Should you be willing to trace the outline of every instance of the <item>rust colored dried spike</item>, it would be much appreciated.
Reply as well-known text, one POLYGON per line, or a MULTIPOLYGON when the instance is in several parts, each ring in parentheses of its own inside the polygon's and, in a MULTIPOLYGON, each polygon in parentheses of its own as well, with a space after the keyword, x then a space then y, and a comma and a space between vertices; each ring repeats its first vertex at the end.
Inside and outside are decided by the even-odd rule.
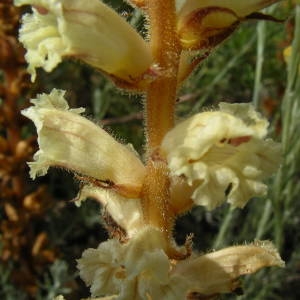
POLYGON ((36 148, 36 138, 32 137, 24 139, 21 135, 25 120, 21 115, 19 101, 22 95, 26 94, 29 88, 29 78, 25 70, 24 50, 16 39, 17 35, 20 13, 18 8, 14 7, 12 0, 2 0, 0 4, 0 66, 3 76, 3 80, 0 84, 0 97, 2 101, 0 105, 0 205, 4 213, 0 220, 1 242, 2 250, 0 256, 0 261, 5 264, 9 261, 22 266, 20 269, 11 271, 11 281, 19 288, 35 299, 37 288, 37 277, 43 273, 47 264, 51 263, 57 255, 55 251, 48 246, 48 238, 46 232, 37 232, 33 227, 34 221, 43 218, 51 202, 45 188, 41 186, 33 191, 29 191, 29 181, 26 161, 30 160, 36 148))

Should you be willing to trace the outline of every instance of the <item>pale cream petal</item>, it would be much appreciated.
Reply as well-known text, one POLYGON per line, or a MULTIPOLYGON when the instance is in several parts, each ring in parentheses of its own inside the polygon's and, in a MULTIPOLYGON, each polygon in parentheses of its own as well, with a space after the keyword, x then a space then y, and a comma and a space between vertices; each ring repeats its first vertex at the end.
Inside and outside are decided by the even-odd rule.
POLYGON ((220 104, 219 103, 220 111, 231 114, 233 116, 242 120, 244 124, 245 124, 253 130, 253 136, 255 136, 261 138, 265 137, 267 135, 267 131, 269 124, 269 123, 266 118, 263 117, 259 112, 255 110, 253 106, 248 104, 249 103, 241 103, 237 104, 233 103, 229 104, 229 103, 222 102, 220 104))
POLYGON ((182 299, 186 299, 186 297, 188 289, 188 283, 185 279, 184 277, 180 276, 172 275, 174 276, 170 276, 170 279, 167 285, 154 286, 152 282, 151 290, 149 287, 151 298, 153 300, 158 299, 169 300, 182 299))
POLYGON ((138 232, 135 236, 126 243, 122 244, 114 239, 103 243, 96 249, 89 249, 84 252, 82 258, 78 260, 78 267, 80 271, 80 275, 87 285, 91 287, 92 297, 96 296, 118 294, 117 299, 122 300, 126 300, 163 299, 167 300, 178 299, 183 299, 187 292, 187 284, 184 279, 170 273, 172 267, 168 257, 163 250, 165 247, 165 241, 162 233, 157 229, 153 227, 146 227, 138 232))
POLYGON ((64 296, 60 295, 58 296, 57 296, 52 300, 65 300, 64 296))
POLYGON ((170 280, 168 284, 164 285, 160 284, 157 282, 154 283, 153 280, 147 281, 144 275, 142 280, 138 279, 129 281, 127 281, 117 299, 120 300, 153 300, 160 299, 165 300, 186 299, 187 291, 187 285, 183 277, 177 277, 173 276, 170 280))
POLYGON ((123 259, 125 247, 116 240, 112 239, 105 242, 101 243, 97 249, 88 249, 83 252, 82 258, 77 260, 78 264, 77 266, 79 270, 80 276, 88 286, 91 286, 91 291, 92 297, 115 294, 119 292, 119 287, 122 276, 125 276, 123 265, 123 259))
POLYGON ((44 68, 47 72, 53 70, 63 57, 68 56, 78 58, 96 68, 129 82, 144 73, 149 67, 152 61, 150 50, 147 44, 139 34, 120 16, 112 9, 98 0, 90 0, 82 5, 82 0, 15 0, 17 6, 28 4, 34 5, 33 14, 26 14, 23 18, 20 33, 20 40, 24 45, 27 50, 26 59, 29 64, 28 70, 32 76, 33 81, 36 75, 35 69, 40 67, 44 68))
MULTIPOLYGON (((129 264, 127 260, 125 262, 126 269, 128 272, 128 276, 122 287, 120 295, 120 299, 125 300, 140 300, 147 299, 147 295, 152 299, 158 299, 160 298, 155 298, 153 294, 157 294, 159 289, 164 285, 168 285, 169 281, 168 273, 170 268, 168 258, 166 254, 160 249, 157 249, 152 251, 145 251, 138 256, 129 264)), ((131 248, 126 250, 130 252, 131 248)))
POLYGON ((126 267, 129 271, 130 276, 135 276, 140 273, 142 269, 147 269, 148 272, 156 274, 156 276, 159 276, 162 281, 165 281, 169 269, 167 256, 162 252, 167 246, 164 236, 160 230, 151 226, 147 226, 139 231, 130 242, 127 246, 126 250, 126 254, 124 258, 125 263, 126 267), (148 264, 148 259, 145 258, 145 255, 149 257, 153 257, 153 254, 158 257, 161 256, 160 260, 162 264, 155 264, 153 259, 152 263, 148 264), (165 261, 163 264, 163 259, 165 261))
MULTIPOLYGON (((186 0, 183 5, 181 1, 177 3, 178 13, 178 17, 177 30, 180 42, 183 48, 196 50, 205 49, 209 52, 233 33, 240 23, 246 20, 246 17, 280 0, 252 0, 248 1, 230 0, 186 0)), ((254 15, 253 17, 258 17, 258 15, 254 15)))
MULTIPOLYGON (((165 136, 161 146, 162 151, 167 159, 172 176, 182 176, 193 190, 192 198, 197 205, 204 205, 210 210, 221 204, 227 199, 234 206, 243 207, 251 197, 265 195, 268 187, 260 181, 274 174, 280 163, 280 145, 269 139, 265 139, 267 131, 268 122, 248 104, 231 104, 220 103, 221 111, 202 112, 180 123, 165 136)), ((183 203, 187 203, 187 199, 183 199, 183 203)), ((174 201, 174 207, 179 207, 174 201)))
POLYGON ((189 284, 189 292, 198 292, 205 295, 210 295, 231 292, 238 287, 238 278, 243 275, 254 273, 260 269, 266 267, 276 266, 283 267, 284 263, 272 243, 268 241, 258 242, 245 246, 235 246, 217 251, 197 257, 193 257, 185 261, 179 262, 176 266, 174 273, 186 279, 189 284))
POLYGON ((103 208, 121 228, 125 230, 128 238, 132 238, 144 225, 143 214, 140 199, 133 199, 125 198, 121 196, 112 190, 94 187, 94 186, 87 185, 82 188, 79 194, 78 200, 78 204, 83 200, 89 197, 93 198, 97 200, 102 204, 103 208))
MULTIPOLYGON (((178 5, 178 8, 182 8, 178 11, 180 15, 185 14, 197 9, 208 7, 220 7, 232 10, 240 17, 243 17, 260 10, 270 5, 279 1, 280 0, 249 0, 245 1, 235 0, 184 0, 184 4, 178 5)), ((177 0, 177 2, 182 2, 181 0, 177 0)))
POLYGON ((138 300, 149 299, 163 299, 167 300, 176 299, 183 299, 187 292, 187 285, 183 278, 179 278, 170 274, 171 266, 169 259, 163 250, 167 246, 163 235, 158 229, 151 227, 146 227, 137 234, 128 244, 125 257, 124 264, 128 273, 127 281, 129 285, 123 286, 121 295, 127 295, 120 299, 129 300, 134 299, 138 300), (131 291, 128 290, 131 286, 131 291))
POLYGON ((79 115, 82 110, 68 110, 68 105, 64 97, 64 91, 54 90, 49 95, 45 94, 38 95, 37 99, 32 100, 33 106, 23 111, 23 115, 33 120, 37 128, 38 134, 38 141, 40 149, 34 156, 34 162, 29 163, 31 169, 30 173, 32 178, 45 174, 50 166, 56 166, 65 168, 86 176, 86 180, 89 181, 89 177, 104 183, 118 186, 118 192, 127 196, 138 195, 143 181, 145 169, 142 163, 133 151, 129 148, 119 143, 101 128, 85 118, 79 115))
POLYGON ((173 151, 181 152, 188 151, 188 155, 190 159, 196 159, 200 156, 206 153, 213 143, 222 146, 222 140, 226 139, 250 136, 258 136, 263 134, 254 127, 244 123, 242 119, 236 117, 230 113, 219 111, 212 111, 210 112, 205 112, 197 114, 180 123, 171 130, 165 137, 162 144, 162 149, 168 152, 173 151), (190 145, 195 145, 197 149, 193 147, 190 145), (180 148, 175 146, 180 145, 180 148))

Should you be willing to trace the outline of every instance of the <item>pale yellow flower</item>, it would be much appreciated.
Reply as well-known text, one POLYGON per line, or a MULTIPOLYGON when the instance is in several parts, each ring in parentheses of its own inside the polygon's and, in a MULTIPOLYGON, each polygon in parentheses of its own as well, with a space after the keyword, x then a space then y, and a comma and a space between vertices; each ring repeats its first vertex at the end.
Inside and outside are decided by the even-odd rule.
POLYGON ((263 242, 242 246, 232 247, 204 255, 193 254, 189 259, 177 262, 170 261, 164 251, 165 247, 164 239, 160 230, 150 227, 146 227, 127 243, 123 245, 114 239, 103 243, 96 249, 88 249, 84 251, 82 258, 78 260, 78 267, 80 271, 80 276, 91 289, 92 297, 106 295, 121 300, 142 300, 146 299, 153 300, 161 299, 166 300, 183 300, 191 293, 196 292, 206 296, 232 292, 239 287, 238 278, 242 275, 253 273, 263 267, 284 265, 273 245, 269 242, 263 242))
POLYGON ((219 105, 222 110, 200 113, 180 123, 167 134, 162 143, 161 148, 167 159, 172 175, 183 177, 193 190, 192 197, 196 205, 204 205, 210 210, 221 204, 227 199, 234 206, 243 207, 251 197, 265 195, 268 187, 261 181, 272 174, 278 167, 280 160, 280 146, 270 139, 266 139, 268 122, 263 118, 248 104, 227 104, 223 103, 219 105))
POLYGON ((37 176, 45 175, 49 167, 54 166, 63 168, 74 171, 83 176, 83 180, 103 188, 109 188, 126 197, 138 197, 141 189, 145 172, 144 166, 136 154, 131 148, 119 143, 101 128, 85 118, 79 115, 85 109, 70 109, 64 97, 64 91, 54 89, 49 95, 45 94, 38 95, 37 99, 30 100, 35 105, 23 111, 23 115, 33 120, 37 128, 38 134, 39 151, 34 156, 35 161, 29 163, 31 169, 30 174, 33 179, 37 176))
POLYGON ((240 276, 254 273, 264 267, 276 266, 283 267, 284 263, 281 259, 276 249, 272 243, 268 241, 260 241, 252 244, 241 246, 235 246, 216 251, 203 255, 194 255, 188 259, 177 264, 174 271, 177 275, 186 279, 189 285, 188 292, 196 292, 205 295, 217 295, 223 293, 231 293, 241 285, 238 280, 240 276))
POLYGON ((177 32, 182 48, 178 78, 178 83, 182 83, 201 62, 206 59, 213 49, 231 35, 241 23, 250 19, 276 20, 273 17, 256 12, 280 0, 251 0, 247 1, 233 0, 176 0, 176 8, 178 17, 177 26, 177 32))
POLYGON ((264 18, 262 15, 252 14, 256 12, 278 1, 279 0, 269 0, 265 1, 261 0, 251 0, 247 1, 233 0, 184 0, 186 1, 177 0, 176 5, 178 12, 178 33, 182 46, 187 49, 210 49, 221 42, 233 32, 242 21, 251 18, 264 18))
POLYGON ((83 252, 82 258, 78 261, 79 265, 78 266, 80 270, 80 275, 87 285, 91 287, 91 291, 92 297, 96 296, 107 295, 115 294, 119 292, 120 281, 122 276, 124 276, 123 258, 125 254, 125 246, 119 243, 117 240, 112 239, 105 242, 101 243, 97 249, 88 249, 83 252))
POLYGON ((61 61, 63 57, 74 57, 82 60, 95 68, 129 83, 142 74, 148 69, 152 61, 151 54, 148 45, 138 33, 120 16, 113 10, 99 0, 92 0, 86 1, 83 6, 81 0, 15 0, 15 5, 19 6, 29 4, 33 6, 33 13, 24 15, 22 21, 23 24, 20 30, 20 40, 24 45, 27 50, 25 57, 29 65, 28 70, 34 81, 36 76, 36 68, 42 67, 48 72, 52 71, 61 61))
POLYGON ((157 229, 151 227, 147 227, 139 232, 127 244, 122 244, 115 240, 111 240, 100 244, 97 249, 88 249, 84 251, 82 258, 78 260, 78 267, 80 271, 80 275, 87 285, 91 286, 91 291, 92 297, 106 295, 118 294, 118 299, 126 300, 159 299, 169 300, 176 299, 183 299, 187 289, 183 285, 184 281, 176 281, 177 276, 169 277, 169 271, 171 267, 168 257, 163 250, 165 242, 162 233, 157 229))

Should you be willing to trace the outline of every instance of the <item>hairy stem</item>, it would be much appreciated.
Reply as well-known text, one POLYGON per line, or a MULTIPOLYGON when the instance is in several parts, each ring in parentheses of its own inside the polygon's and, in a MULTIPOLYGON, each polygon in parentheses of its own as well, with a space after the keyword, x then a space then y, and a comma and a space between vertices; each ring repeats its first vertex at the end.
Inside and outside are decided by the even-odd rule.
POLYGON ((164 136, 174 125, 174 110, 176 97, 177 77, 180 53, 180 48, 177 37, 176 30, 176 17, 175 4, 174 0, 145 0, 147 12, 149 17, 150 33, 150 45, 155 65, 158 67, 157 76, 154 81, 150 84, 146 92, 146 101, 145 105, 146 121, 147 155, 148 155, 147 168, 147 173, 144 183, 142 197, 145 223, 157 227, 164 233, 166 240, 170 241, 172 236, 173 216, 169 208, 170 198, 170 184, 168 170, 166 163, 160 156, 159 149, 161 143, 164 136))
POLYGON ((154 61, 158 69, 158 76, 149 86, 146 93, 146 131, 148 147, 147 148, 149 154, 159 146, 164 136, 174 124, 174 109, 176 97, 177 75, 178 70, 180 49, 176 32, 176 16, 174 0, 146 0, 147 10, 149 16, 150 30, 150 44, 154 61))

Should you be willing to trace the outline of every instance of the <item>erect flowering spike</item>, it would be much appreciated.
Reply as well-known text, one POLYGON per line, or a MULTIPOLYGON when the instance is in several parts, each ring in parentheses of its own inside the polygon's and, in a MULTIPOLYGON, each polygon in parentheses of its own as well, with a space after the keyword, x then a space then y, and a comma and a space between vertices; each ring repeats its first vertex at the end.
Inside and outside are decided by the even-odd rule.
MULTIPOLYGON (((251 0, 247 1, 233 0, 185 0, 187 1, 177 0, 178 18, 178 34, 183 48, 188 49, 211 49, 221 42, 230 35, 243 20, 250 16, 255 12, 264 8, 278 1, 279 0, 251 0)), ((258 14, 256 18, 261 18, 258 14)))
POLYGON ((248 104, 230 104, 220 103, 220 111, 205 112, 200 113, 180 123, 167 134, 162 143, 161 148, 167 159, 172 175, 183 177, 193 190, 192 198, 196 204, 205 206, 210 210, 221 204, 227 199, 233 206, 243 207, 251 197, 262 195, 266 194, 267 186, 260 181, 269 176, 277 169, 280 162, 280 145, 269 139, 265 139, 267 131, 268 122, 263 118, 248 104))
POLYGON ((19 6, 29 4, 33 6, 33 13, 24 15, 22 22, 23 24, 20 30, 20 40, 24 45, 27 50, 25 58, 29 64, 28 70, 34 80, 36 76, 35 68, 42 67, 48 72, 52 71, 61 61, 63 57, 72 57, 80 59, 107 74, 125 81, 128 85, 145 72, 151 64, 152 60, 148 45, 138 33, 120 16, 113 10, 98 0, 92 0, 86 1, 83 6, 81 0, 15 0, 15 4, 19 6))
POLYGON ((56 166, 65 168, 76 172, 83 176, 88 182, 105 187, 114 189, 118 193, 127 197, 138 197, 142 184, 145 172, 144 166, 132 149, 119 143, 111 137, 108 133, 85 118, 79 115, 85 109, 70 109, 64 97, 64 91, 54 89, 49 95, 45 94, 38 95, 37 99, 30 100, 35 105, 23 111, 23 115, 33 120, 37 128, 38 134, 38 141, 40 149, 34 156, 35 161, 29 163, 31 169, 30 173, 32 178, 45 174, 50 166, 56 166))

